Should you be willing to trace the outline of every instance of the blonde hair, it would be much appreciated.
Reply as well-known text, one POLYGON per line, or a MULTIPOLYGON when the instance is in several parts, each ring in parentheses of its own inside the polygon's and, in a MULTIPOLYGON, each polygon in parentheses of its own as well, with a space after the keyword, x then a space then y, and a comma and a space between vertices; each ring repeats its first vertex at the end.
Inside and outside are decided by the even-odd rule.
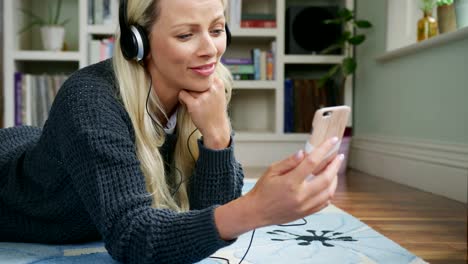
MULTIPOLYGON (((127 61, 123 56, 120 49, 120 32, 117 32, 113 57, 113 65, 119 89, 119 95, 131 119, 136 138, 136 150, 145 179, 147 189, 153 200, 152 206, 156 208, 167 208, 179 211, 189 211, 189 201, 187 191, 188 180, 194 170, 195 162, 199 155, 197 140, 201 135, 193 123, 185 106, 180 105, 177 114, 177 139, 171 173, 167 178, 163 158, 158 149, 165 142, 165 134, 160 121, 156 119, 157 124, 155 125, 146 111, 146 101, 150 79, 144 68, 135 61, 127 61), (177 188, 176 195, 172 195, 170 185, 177 188), (179 188, 176 186, 182 182, 179 188)), ((151 32, 151 28, 158 18, 159 13, 158 0, 129 0, 127 6, 127 24, 137 24, 145 28, 146 32, 151 32)), ((232 77, 228 69, 220 63, 216 67, 215 75, 223 81, 225 87, 227 103, 230 99, 232 87, 232 77)), ((148 107, 149 111, 160 111, 164 116, 166 115, 160 102, 155 93, 151 93, 148 107)), ((224 7, 226 0, 222 0, 224 7)), ((153 112, 151 116, 158 116, 153 112)))

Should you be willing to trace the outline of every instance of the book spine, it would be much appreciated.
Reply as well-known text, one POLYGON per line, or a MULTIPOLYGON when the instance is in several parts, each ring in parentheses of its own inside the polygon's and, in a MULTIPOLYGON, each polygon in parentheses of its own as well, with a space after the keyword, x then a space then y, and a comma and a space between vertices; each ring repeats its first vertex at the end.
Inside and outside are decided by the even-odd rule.
POLYGON ((112 24, 112 20, 111 5, 111 0, 103 0, 103 24, 109 25, 112 24))
POLYGON ((243 20, 240 22, 241 28, 276 28, 277 25, 275 20, 243 20))
POLYGON ((233 74, 232 75, 234 80, 255 80, 255 78, 254 74, 239 74, 235 73, 233 74))
POLYGON ((103 0, 94 0, 94 24, 100 25, 98 24, 103 24, 104 11, 103 9, 104 5, 103 0))
POLYGON ((22 125, 23 120, 22 119, 23 98, 22 97, 22 73, 20 72, 15 72, 14 77, 14 81, 15 81, 14 85, 15 97, 15 126, 19 126, 22 125))
POLYGON ((221 58, 221 62, 226 65, 248 65, 253 64, 252 59, 250 58, 221 58))
POLYGON ((256 48, 252 50, 252 58, 255 70, 255 80, 260 80, 261 78, 260 73, 261 75, 261 61, 260 63, 261 55, 261 50, 257 48, 256 48))
POLYGON ((265 51, 261 51, 260 56, 260 80, 267 80, 267 52, 265 51))
POLYGON ((274 74, 274 64, 273 53, 270 51, 268 51, 267 54, 267 60, 266 79, 269 80, 274 80, 273 76, 274 74))
POLYGON ((89 25, 93 25, 95 23, 94 18, 94 0, 88 0, 88 23, 89 25))
POLYGON ((254 74, 255 72, 254 65, 226 65, 226 66, 230 71, 233 74, 254 74))
POLYGON ((294 131, 294 106, 293 102, 294 98, 293 90, 294 92, 293 82, 291 79, 287 78, 284 82, 284 89, 285 87, 284 94, 284 132, 286 133, 290 133, 294 131))

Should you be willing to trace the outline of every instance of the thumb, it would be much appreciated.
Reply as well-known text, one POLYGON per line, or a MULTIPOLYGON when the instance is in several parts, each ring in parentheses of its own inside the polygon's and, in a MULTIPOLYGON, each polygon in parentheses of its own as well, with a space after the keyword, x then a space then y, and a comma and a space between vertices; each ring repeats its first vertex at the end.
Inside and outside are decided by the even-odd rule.
POLYGON ((282 175, 290 171, 296 167, 303 160, 305 155, 303 150, 299 150, 298 152, 294 154, 283 160, 273 163, 270 168, 270 173, 272 173, 275 175, 282 175))

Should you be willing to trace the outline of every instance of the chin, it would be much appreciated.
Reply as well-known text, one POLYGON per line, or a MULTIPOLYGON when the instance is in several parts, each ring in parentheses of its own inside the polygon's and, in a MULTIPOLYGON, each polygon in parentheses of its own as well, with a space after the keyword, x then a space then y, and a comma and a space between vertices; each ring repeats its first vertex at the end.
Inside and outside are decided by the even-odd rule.
POLYGON ((210 76, 202 79, 198 78, 197 79, 193 79, 190 81, 191 85, 190 86, 193 91, 202 92, 206 91, 213 85, 214 79, 214 74, 210 76))

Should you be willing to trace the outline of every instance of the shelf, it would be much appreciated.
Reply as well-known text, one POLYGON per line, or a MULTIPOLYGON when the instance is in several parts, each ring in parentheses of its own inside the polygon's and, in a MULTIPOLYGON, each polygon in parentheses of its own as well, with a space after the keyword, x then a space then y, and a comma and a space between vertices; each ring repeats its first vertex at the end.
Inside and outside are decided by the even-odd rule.
POLYGON ((236 89, 264 89, 268 90, 275 89, 279 86, 277 81, 267 81, 251 80, 253 81, 247 80, 241 80, 239 81, 234 81, 234 85, 233 88, 236 89))
POLYGON ((340 55, 285 55, 284 58, 284 63, 289 64, 337 64, 341 63, 344 58, 344 56, 340 55))
POLYGON ((231 33, 233 37, 256 37, 254 38, 261 37, 275 38, 278 34, 278 30, 275 28, 238 28, 240 29, 235 29, 231 30, 231 33))
POLYGON ((468 27, 465 27, 453 32, 441 34, 432 38, 416 43, 410 45, 405 47, 399 48, 395 50, 389 51, 382 55, 376 58, 376 60, 382 63, 401 57, 409 55, 427 49, 443 45, 446 43, 454 42, 463 39, 468 38, 468 27))
POLYGON ((13 55, 13 59, 17 61, 73 61, 80 62, 80 52, 75 51, 75 52, 65 52, 43 51, 16 51, 13 55))
POLYGON ((110 24, 112 25, 88 25, 88 32, 89 34, 102 35, 112 35, 115 33, 117 26, 118 25, 114 25, 110 24))
POLYGON ((305 142, 309 135, 304 133, 279 134, 268 132, 254 132, 236 131, 235 140, 240 142, 253 141, 259 141, 266 142, 270 141, 275 142, 305 142))

